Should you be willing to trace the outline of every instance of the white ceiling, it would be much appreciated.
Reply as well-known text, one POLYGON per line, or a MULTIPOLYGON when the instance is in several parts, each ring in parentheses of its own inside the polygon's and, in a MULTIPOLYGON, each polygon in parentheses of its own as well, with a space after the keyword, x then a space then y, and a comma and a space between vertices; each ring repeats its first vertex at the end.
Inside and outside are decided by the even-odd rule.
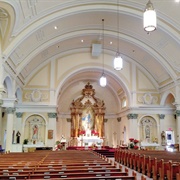
MULTIPOLYGON (((157 13, 157 30, 148 35, 143 29, 143 12, 147 1, 143 0, 95 0, 97 1, 84 0, 0 0, 0 5, 2 44, 2 54, 5 67, 11 71, 25 84, 30 77, 44 64, 48 63, 54 56, 62 57, 66 55, 71 55, 75 53, 89 52, 91 55, 92 49, 92 44, 101 38, 102 31, 102 19, 105 19, 104 42, 104 52, 110 55, 115 56, 117 49, 118 42, 117 37, 119 36, 120 51, 124 60, 138 65, 143 71, 147 71, 151 79, 160 87, 163 82, 174 82, 180 78, 180 30, 180 4, 174 0, 151 0, 157 13), (119 18, 119 29, 117 25, 117 18, 119 18), (59 28, 54 29, 54 25, 59 28), (83 38, 84 42, 80 42, 83 38)), ((90 76, 92 69, 84 75, 90 76)))

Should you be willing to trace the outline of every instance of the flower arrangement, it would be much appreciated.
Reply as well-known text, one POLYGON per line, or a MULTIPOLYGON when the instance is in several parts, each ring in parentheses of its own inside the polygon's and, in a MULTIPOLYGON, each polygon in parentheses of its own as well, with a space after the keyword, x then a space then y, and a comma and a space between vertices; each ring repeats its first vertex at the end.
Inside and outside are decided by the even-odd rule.
POLYGON ((133 142, 136 144, 140 141, 136 139, 135 138, 133 142))
POLYGON ((79 133, 79 135, 84 135, 85 134, 85 130, 81 130, 79 133))
POLYGON ((130 142, 133 142, 134 140, 134 138, 129 138, 130 142))
POLYGON ((93 130, 92 129, 91 134, 95 136, 99 136, 99 133, 97 131, 93 130))
POLYGON ((139 140, 133 138, 129 138, 130 141, 129 146, 130 149, 138 149, 140 147, 136 145, 138 144, 136 143, 139 143, 139 140))

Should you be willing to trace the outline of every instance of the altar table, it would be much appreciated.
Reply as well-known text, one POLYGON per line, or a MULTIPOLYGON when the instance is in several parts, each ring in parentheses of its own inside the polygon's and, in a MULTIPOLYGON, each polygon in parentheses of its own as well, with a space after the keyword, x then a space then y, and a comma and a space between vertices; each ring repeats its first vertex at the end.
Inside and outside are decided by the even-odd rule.
POLYGON ((96 136, 87 137, 85 136, 81 136, 83 137, 79 137, 78 140, 78 146, 92 146, 90 145, 95 144, 97 146, 102 146, 103 141, 104 140, 96 136))

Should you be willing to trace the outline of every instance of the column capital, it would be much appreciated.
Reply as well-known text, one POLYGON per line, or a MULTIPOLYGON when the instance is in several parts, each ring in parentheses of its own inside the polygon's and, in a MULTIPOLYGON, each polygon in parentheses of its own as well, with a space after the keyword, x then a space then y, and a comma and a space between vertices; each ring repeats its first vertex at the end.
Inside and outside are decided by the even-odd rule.
POLYGON ((121 122, 121 117, 118 117, 117 120, 119 122, 121 122))
POLYGON ((137 119, 138 115, 139 114, 135 114, 131 113, 127 115, 127 118, 130 119, 137 119))
POLYGON ((57 113, 48 113, 48 117, 51 118, 56 118, 57 117, 57 113))
POLYGON ((162 119, 164 119, 165 118, 165 114, 159 114, 159 118, 162 119))
POLYGON ((16 117, 18 118, 22 118, 23 113, 21 112, 16 112, 16 117))
POLYGON ((179 117, 180 115, 180 110, 176 110, 176 116, 179 117))
POLYGON ((8 114, 13 114, 15 112, 15 108, 11 107, 10 107, 6 108, 7 115, 8 114))

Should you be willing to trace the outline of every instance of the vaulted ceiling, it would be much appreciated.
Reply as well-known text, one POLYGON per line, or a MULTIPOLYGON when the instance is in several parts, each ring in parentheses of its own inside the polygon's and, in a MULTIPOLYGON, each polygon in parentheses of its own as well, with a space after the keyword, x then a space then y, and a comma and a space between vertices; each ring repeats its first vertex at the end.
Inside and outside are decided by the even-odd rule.
MULTIPOLYGON (((52 57, 62 57, 79 53, 88 53, 92 54, 92 44, 101 41, 102 37, 102 19, 105 19, 104 26, 104 52, 112 57, 116 54, 118 43, 120 44, 120 51, 124 60, 135 64, 145 71, 154 82, 160 88, 170 83, 177 81, 180 77, 180 11, 180 3, 173 0, 151 0, 157 13, 157 30, 149 34, 143 30, 143 12, 147 1, 143 0, 98 0, 94 1, 86 0, 36 0, 0 0, 0 15, 1 29, 2 55, 4 66, 10 73, 15 75, 21 82, 24 85, 33 74, 45 64, 51 61, 52 57), (119 28, 118 26, 117 19, 119 19, 119 28)), ((80 76, 91 77, 95 78, 97 71, 90 69, 83 73, 79 72, 80 76)), ((109 75, 109 79, 114 79, 109 75)), ((79 76, 78 73, 74 77, 79 76)), ((115 79, 114 84, 116 86, 115 79)))

